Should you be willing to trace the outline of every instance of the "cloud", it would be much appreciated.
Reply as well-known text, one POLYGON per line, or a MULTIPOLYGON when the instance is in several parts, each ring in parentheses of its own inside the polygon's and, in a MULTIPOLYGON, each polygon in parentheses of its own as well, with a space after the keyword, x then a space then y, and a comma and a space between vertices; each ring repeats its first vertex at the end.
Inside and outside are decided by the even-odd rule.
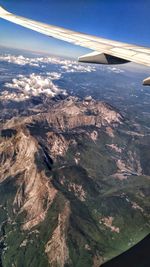
POLYGON ((46 73, 49 79, 54 80, 59 80, 61 77, 62 76, 61 73, 53 72, 48 72, 46 73))
POLYGON ((12 79, 12 82, 4 84, 4 87, 9 89, 4 90, 1 94, 0 98, 4 100, 8 100, 21 101, 28 99, 33 96, 38 96, 42 94, 46 95, 50 97, 53 97, 59 94, 63 94, 66 95, 66 91, 65 90, 61 90, 58 86, 53 83, 53 80, 57 80, 62 76, 58 73, 54 72, 50 73, 49 72, 47 76, 45 76, 37 75, 33 73, 31 75, 27 76, 22 75, 18 75, 18 77, 14 79, 12 79), (12 91, 13 88, 13 93, 12 91))
POLYGON ((68 64, 62 65, 61 69, 65 71, 64 72, 70 73, 79 72, 85 72, 83 73, 87 72, 91 72, 96 71, 96 67, 94 66, 88 65, 84 65, 78 64, 74 62, 75 63, 68 62, 68 64))
POLYGON ((38 62, 35 62, 37 61, 33 58, 31 58, 25 57, 21 55, 18 56, 14 55, 7 54, 3 55, 0 55, 0 61, 2 61, 15 64, 25 66, 23 65, 27 65, 27 64, 31 66, 39 66, 38 62))
POLYGON ((56 65, 60 67, 60 71, 63 73, 73 73, 77 72, 79 73, 94 72, 99 69, 100 71, 104 71, 116 73, 120 73, 124 72, 124 70, 117 67, 111 66, 107 66, 87 64, 83 63, 81 64, 74 60, 69 59, 65 59, 57 57, 51 56, 50 58, 49 56, 45 57, 24 57, 23 55, 15 56, 17 55, 5 54, 4 55, 0 55, 0 61, 4 61, 6 62, 15 64, 20 65, 22 66, 27 65, 35 67, 39 67, 43 68, 50 64, 53 65, 55 64, 56 65))
POLYGON ((76 61, 71 60, 67 59, 64 59, 56 57, 33 57, 35 58, 24 57, 23 55, 15 56, 17 55, 5 54, 4 55, 0 55, 0 61, 2 61, 15 64, 20 65, 22 66, 27 65, 35 67, 46 67, 47 64, 55 64, 59 66, 60 66, 61 71, 66 72, 91 72, 96 71, 96 67, 91 65, 85 64, 80 64, 76 61))
POLYGON ((108 72, 121 73, 123 73, 125 71, 117 67, 108 66, 107 68, 108 72))

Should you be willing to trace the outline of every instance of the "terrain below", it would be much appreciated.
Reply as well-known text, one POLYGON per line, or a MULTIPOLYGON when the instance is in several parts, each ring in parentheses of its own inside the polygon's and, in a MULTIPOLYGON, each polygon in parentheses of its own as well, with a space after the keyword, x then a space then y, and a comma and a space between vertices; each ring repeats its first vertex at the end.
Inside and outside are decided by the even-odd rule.
POLYGON ((149 150, 150 136, 140 132, 138 127, 122 116, 120 112, 111 106, 103 102, 97 101, 89 96, 82 100, 75 97, 64 97, 58 96, 52 100, 43 99, 37 102, 37 98, 32 98, 32 103, 24 109, 23 107, 11 113, 9 108, 5 107, 5 113, 1 114, 0 159, 0 256, 2 267, 49 267, 79 267, 83 266, 90 267, 97 267, 133 246, 148 234, 150 229, 149 218, 150 183, 149 150))

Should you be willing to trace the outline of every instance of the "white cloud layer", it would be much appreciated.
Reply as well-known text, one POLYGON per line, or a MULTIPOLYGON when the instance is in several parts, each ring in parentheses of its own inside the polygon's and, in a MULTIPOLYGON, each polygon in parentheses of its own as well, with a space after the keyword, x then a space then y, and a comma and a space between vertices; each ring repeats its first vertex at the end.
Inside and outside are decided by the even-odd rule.
POLYGON ((46 67, 47 64, 54 64, 59 65, 62 71, 65 72, 91 72, 96 71, 96 70, 95 66, 90 65, 86 64, 80 64, 76 61, 54 57, 35 57, 33 58, 25 57, 21 55, 18 56, 14 55, 7 54, 3 55, 0 55, 0 61, 2 61, 15 64, 20 65, 22 66, 27 65, 35 67, 46 67))
POLYGON ((100 65, 98 66, 90 64, 83 64, 85 63, 80 64, 76 61, 54 57, 25 57, 22 55, 17 56, 9 54, 0 55, 0 61, 11 63, 23 66, 27 65, 35 67, 45 68, 49 65, 57 65, 58 72, 47 72, 44 76, 41 74, 38 75, 33 73, 28 76, 23 75, 19 75, 9 83, 5 83, 4 87, 7 88, 0 93, 0 99, 7 100, 11 100, 20 101, 28 99, 32 96, 37 96, 41 94, 45 94, 49 96, 49 97, 53 97, 59 94, 66 94, 66 90, 61 90, 59 87, 55 85, 53 81, 57 80, 61 78, 62 74, 69 73, 88 73, 97 71, 101 71, 108 72, 108 74, 112 72, 117 74, 125 71, 115 66, 104 66, 100 65))
POLYGON ((77 73, 85 72, 83 73, 90 72, 95 72, 96 70, 110 72, 117 73, 121 73, 125 71, 123 70, 118 67, 111 66, 95 65, 84 63, 81 64, 76 61, 67 59, 63 59, 58 57, 33 57, 24 57, 23 55, 15 56, 17 55, 5 54, 4 55, 0 55, 0 61, 4 61, 6 62, 15 64, 20 65, 22 66, 27 65, 34 67, 39 67, 43 68, 47 66, 49 64, 54 64, 59 66, 60 68, 61 73, 70 73, 79 72, 77 73))
POLYGON ((25 66, 23 65, 28 65, 26 64, 33 66, 39 66, 39 65, 34 58, 31 58, 25 57, 21 55, 18 56, 14 55, 7 54, 3 55, 0 55, 0 61, 2 61, 15 64, 25 66))
POLYGON ((28 99, 32 96, 37 96, 43 94, 44 94, 50 97, 53 97, 59 94, 63 94, 66 95, 66 91, 61 89, 53 83, 53 80, 55 80, 59 79, 61 75, 59 73, 53 72, 52 73, 48 73, 47 77, 39 75, 37 75, 33 73, 27 77, 23 75, 19 75, 17 78, 13 79, 11 83, 5 83, 4 88, 10 88, 2 92, 0 98, 4 100, 8 100, 21 101, 28 99), (14 89, 12 93, 10 89, 14 89))

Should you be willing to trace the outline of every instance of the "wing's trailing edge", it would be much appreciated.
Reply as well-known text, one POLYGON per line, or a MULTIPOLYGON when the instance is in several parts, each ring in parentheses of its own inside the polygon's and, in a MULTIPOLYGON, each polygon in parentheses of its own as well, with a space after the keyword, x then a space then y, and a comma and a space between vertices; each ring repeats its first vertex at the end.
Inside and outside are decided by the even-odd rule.
POLYGON ((102 64, 120 64, 130 62, 130 61, 135 63, 142 64, 146 66, 150 66, 150 48, 134 45, 129 44, 121 42, 110 40, 82 33, 51 25, 39 22, 19 16, 13 14, 5 10, 4 8, 0 7, 0 17, 4 19, 22 26, 41 33, 54 38, 58 39, 80 46, 88 48, 95 51, 91 53, 81 57, 79 59, 80 62, 86 62, 102 64))

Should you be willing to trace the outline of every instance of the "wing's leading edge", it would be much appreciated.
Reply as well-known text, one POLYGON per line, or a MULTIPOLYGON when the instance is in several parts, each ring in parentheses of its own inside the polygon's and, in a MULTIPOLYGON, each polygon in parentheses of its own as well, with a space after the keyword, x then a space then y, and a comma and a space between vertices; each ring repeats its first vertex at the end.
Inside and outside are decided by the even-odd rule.
POLYGON ((79 58, 79 62, 86 62, 104 64, 120 64, 128 62, 133 62, 147 66, 150 66, 150 48, 143 47, 106 39, 90 35, 77 32, 63 28, 39 22, 19 16, 13 14, 5 10, 4 8, 0 7, 0 17, 4 19, 22 26, 41 33, 54 38, 62 40, 67 42, 94 50, 94 52, 79 58))

